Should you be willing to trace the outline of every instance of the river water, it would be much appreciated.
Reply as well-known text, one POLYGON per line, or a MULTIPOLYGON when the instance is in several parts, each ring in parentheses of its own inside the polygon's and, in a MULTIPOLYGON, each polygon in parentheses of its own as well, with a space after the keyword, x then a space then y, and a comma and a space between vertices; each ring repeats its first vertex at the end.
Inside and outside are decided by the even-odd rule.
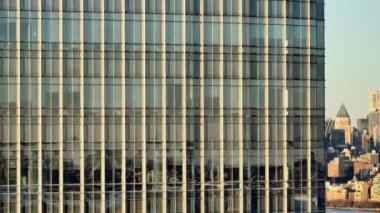
POLYGON ((328 209, 327 208, 326 213, 371 213, 380 212, 380 211, 372 210, 374 211, 362 210, 340 210, 332 209, 328 209))

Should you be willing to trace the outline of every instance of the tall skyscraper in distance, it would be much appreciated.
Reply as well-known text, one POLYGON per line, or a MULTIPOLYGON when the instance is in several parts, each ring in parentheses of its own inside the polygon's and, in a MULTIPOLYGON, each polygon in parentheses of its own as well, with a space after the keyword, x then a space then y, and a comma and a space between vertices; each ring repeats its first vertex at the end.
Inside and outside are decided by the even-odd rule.
POLYGON ((335 119, 335 129, 339 129, 344 130, 345 134, 345 143, 347 144, 351 144, 352 142, 352 136, 351 121, 350 117, 344 104, 342 104, 339 110, 335 119))
POLYGON ((369 112, 373 112, 380 111, 380 94, 378 90, 373 90, 370 92, 369 99, 369 112))
POLYGON ((368 130, 371 135, 375 134, 374 133, 374 127, 380 125, 380 111, 373 111, 368 113, 368 130))
POLYGON ((373 127, 373 135, 372 133, 373 137, 374 143, 375 146, 379 146, 380 144, 380 126, 378 125, 377 125, 373 127))
POLYGON ((373 137, 371 137, 371 136, 367 130, 364 130, 362 136, 362 148, 365 152, 369 152, 371 147, 371 143, 373 142, 373 137))
POLYGON ((366 128, 368 131, 368 119, 366 118, 360 118, 358 119, 357 120, 357 129, 361 132, 363 132, 366 128))
POLYGON ((369 110, 367 118, 368 118, 368 129, 370 134, 374 136, 375 133, 374 130, 375 127, 380 125, 380 94, 378 90, 372 90, 370 93, 369 97, 369 101, 368 106, 369 104, 369 110))
POLYGON ((1 0, 0 8, 0 212, 90 212, 187 212, 191 213, 224 212, 324 212, 324 191, 325 179, 324 156, 325 81, 324 58, 324 0, 97 0, 1 0))

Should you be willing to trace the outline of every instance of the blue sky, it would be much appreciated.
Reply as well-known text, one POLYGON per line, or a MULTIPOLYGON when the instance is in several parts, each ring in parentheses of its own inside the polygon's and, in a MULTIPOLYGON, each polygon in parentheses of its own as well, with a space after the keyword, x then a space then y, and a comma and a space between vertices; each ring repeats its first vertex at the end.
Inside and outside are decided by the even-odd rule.
POLYGON ((365 117, 368 110, 368 100, 369 92, 373 89, 380 89, 380 0, 326 0, 325 14, 326 22, 326 116, 331 117, 335 117, 341 103, 345 104, 352 119, 355 119, 352 124, 356 125, 356 119, 360 117, 365 117))

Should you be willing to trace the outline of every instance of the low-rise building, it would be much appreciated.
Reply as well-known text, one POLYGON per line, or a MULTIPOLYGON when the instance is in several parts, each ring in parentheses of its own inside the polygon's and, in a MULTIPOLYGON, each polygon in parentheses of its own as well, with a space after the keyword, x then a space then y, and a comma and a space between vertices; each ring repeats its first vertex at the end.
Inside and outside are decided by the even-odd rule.
POLYGON ((377 153, 374 151, 370 152, 372 153, 366 153, 362 155, 357 158, 353 159, 354 165, 354 174, 357 175, 359 174, 361 170, 366 169, 372 170, 374 167, 378 167, 375 165, 379 164, 379 153, 377 153))
POLYGON ((353 162, 347 157, 345 156, 338 156, 328 163, 328 177, 333 178, 341 178, 346 177, 352 173, 353 162), (351 172, 349 171, 347 170, 351 170, 351 172))
POLYGON ((341 185, 332 185, 326 187, 326 202, 337 201, 343 201, 348 199, 348 191, 346 187, 347 186, 341 185))
POLYGON ((368 162, 372 164, 378 164, 379 162, 379 153, 375 153, 377 152, 373 150, 372 152, 368 153, 366 153, 362 155, 355 159, 365 162, 368 162))
POLYGON ((349 159, 351 159, 352 158, 351 153, 351 151, 347 148, 345 148, 344 150, 343 148, 342 155, 348 158, 349 159))
POLYGON ((354 193, 354 200, 352 201, 357 202, 368 201, 369 199, 369 183, 365 181, 359 181, 355 179, 348 182, 348 185, 354 193))
POLYGON ((356 159, 352 162, 354 162, 354 175, 359 175, 361 170, 370 169, 371 169, 375 166, 369 162, 363 161, 361 161, 356 159))
POLYGON ((348 200, 352 202, 354 202, 355 198, 355 191, 354 191, 350 189, 348 189, 348 200))
POLYGON ((372 185, 372 186, 370 190, 371 191, 370 196, 371 196, 370 200, 376 202, 380 202, 380 174, 378 174, 373 178, 372 185))

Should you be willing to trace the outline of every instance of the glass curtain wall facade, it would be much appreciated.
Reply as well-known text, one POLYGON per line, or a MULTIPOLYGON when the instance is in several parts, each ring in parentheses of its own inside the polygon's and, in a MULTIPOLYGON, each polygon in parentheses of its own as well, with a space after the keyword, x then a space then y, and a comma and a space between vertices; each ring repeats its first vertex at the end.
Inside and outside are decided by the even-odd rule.
POLYGON ((0 212, 265 212, 324 212, 324 0, 41 0, 1 0, 0 5, 0 212))

